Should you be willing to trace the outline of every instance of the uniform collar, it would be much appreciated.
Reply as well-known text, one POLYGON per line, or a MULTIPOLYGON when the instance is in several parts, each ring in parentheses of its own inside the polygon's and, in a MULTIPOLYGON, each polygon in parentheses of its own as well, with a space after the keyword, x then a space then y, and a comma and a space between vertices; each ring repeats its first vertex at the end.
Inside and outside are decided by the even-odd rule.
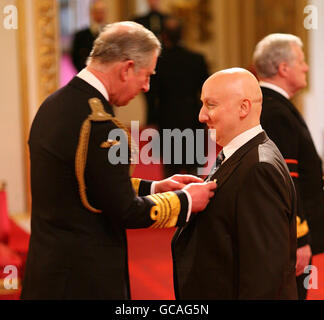
POLYGON ((263 81, 260 81, 259 84, 262 87, 268 88, 273 90, 279 93, 285 97, 285 98, 289 100, 290 99, 289 95, 285 90, 278 86, 272 83, 267 82, 263 81))
POLYGON ((103 84, 95 75, 85 68, 84 67, 76 76, 82 79, 99 91, 106 99, 108 102, 109 100, 109 95, 104 85, 103 84))

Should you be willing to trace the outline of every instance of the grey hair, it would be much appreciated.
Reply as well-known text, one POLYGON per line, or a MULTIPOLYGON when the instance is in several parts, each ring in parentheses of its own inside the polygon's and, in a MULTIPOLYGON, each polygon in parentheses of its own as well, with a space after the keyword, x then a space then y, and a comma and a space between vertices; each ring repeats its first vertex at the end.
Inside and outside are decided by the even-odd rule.
POLYGON ((275 33, 267 36, 260 41, 256 46, 253 56, 253 62, 257 73, 259 77, 266 78, 270 78, 274 76, 278 73, 279 66, 281 62, 292 62, 295 58, 292 48, 292 44, 296 44, 302 48, 303 44, 300 38, 291 34, 287 34, 275 33))
POLYGON ((118 22, 107 25, 95 41, 94 45, 87 62, 87 65, 93 61, 98 62, 102 64, 120 61, 133 60, 136 69, 146 67, 150 62, 150 57, 154 51, 161 52, 161 43, 153 33, 141 25, 137 23, 129 21, 125 21, 123 22, 118 22))

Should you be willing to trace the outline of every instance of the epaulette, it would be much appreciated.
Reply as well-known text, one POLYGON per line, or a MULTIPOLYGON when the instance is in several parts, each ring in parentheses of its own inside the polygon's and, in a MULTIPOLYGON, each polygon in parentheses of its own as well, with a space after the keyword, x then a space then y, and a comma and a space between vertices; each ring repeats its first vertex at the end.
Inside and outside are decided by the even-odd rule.
MULTIPOLYGON (((83 123, 81 127, 75 160, 75 172, 79 187, 79 191, 82 204, 89 210, 95 213, 101 213, 102 211, 91 206, 88 201, 86 191, 86 186, 84 176, 84 174, 87 158, 89 140, 91 129, 91 121, 96 122, 111 121, 118 127, 126 132, 128 139, 129 150, 131 150, 132 154, 137 151, 136 147, 127 128, 118 120, 110 114, 106 112, 100 99, 96 98, 92 98, 88 100, 92 112, 83 123)), ((131 175, 135 165, 131 164, 130 167, 130 175, 131 175)), ((101 147, 105 148, 107 142, 102 142, 101 147)))

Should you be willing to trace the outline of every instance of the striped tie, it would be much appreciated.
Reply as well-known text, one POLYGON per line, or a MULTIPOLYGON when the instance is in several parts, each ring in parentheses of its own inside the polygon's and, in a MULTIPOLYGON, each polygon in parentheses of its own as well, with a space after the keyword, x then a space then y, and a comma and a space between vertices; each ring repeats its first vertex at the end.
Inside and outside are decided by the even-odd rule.
POLYGON ((225 154, 224 156, 223 150, 221 150, 218 155, 216 159, 216 161, 207 178, 207 179, 204 181, 209 182, 211 178, 219 168, 224 160, 225 158, 225 154))

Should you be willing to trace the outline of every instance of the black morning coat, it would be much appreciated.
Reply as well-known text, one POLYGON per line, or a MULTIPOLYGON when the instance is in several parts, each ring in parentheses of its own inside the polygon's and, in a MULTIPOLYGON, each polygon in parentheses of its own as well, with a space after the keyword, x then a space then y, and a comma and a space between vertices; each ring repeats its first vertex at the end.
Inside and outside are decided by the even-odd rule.
MULTIPOLYGON (((45 100, 33 122, 29 139, 31 166, 32 210, 31 235, 22 293, 22 299, 130 299, 127 254, 126 228, 142 228, 151 226, 154 221, 150 218, 150 210, 154 204, 148 197, 136 196, 129 175, 129 164, 112 165, 108 160, 108 150, 100 147, 101 143, 107 140, 110 130, 117 128, 113 121, 94 122, 91 127, 85 172, 86 190, 89 202, 94 208, 101 209, 102 213, 91 212, 82 205, 75 170, 75 155, 82 123, 91 112, 88 102, 90 98, 96 97, 101 100, 106 112, 112 114, 112 108, 102 94, 82 79, 75 77, 71 82, 45 100)), ((185 223, 188 207, 187 196, 181 191, 175 191, 181 204, 181 210, 176 224, 181 226, 185 223)), ((150 193, 151 181, 140 181, 138 195, 146 195, 150 193)))
POLYGON ((263 128, 278 147, 283 156, 286 161, 296 189, 298 204, 297 215, 301 221, 297 225, 298 247, 310 244, 312 249, 313 254, 324 252, 324 202, 323 181, 322 162, 317 152, 310 133, 306 124, 302 116, 292 103, 282 95, 275 91, 267 88, 262 87, 263 99, 263 104, 261 118, 261 123, 263 128), (310 232, 301 225, 306 218, 310 232))
POLYGON ((292 180, 285 162, 275 144, 262 132, 241 147, 221 165, 212 178, 217 180, 218 186, 213 197, 204 212, 194 216, 184 227, 178 229, 172 241, 172 247, 174 267, 174 278, 175 294, 178 299, 296 299, 297 295, 295 270, 296 256, 296 196, 292 180))
POLYGON ((81 71, 86 65, 86 62, 93 47, 93 44, 97 36, 93 34, 90 28, 86 28, 75 33, 72 44, 71 53, 71 55, 72 61, 77 71, 81 71))

